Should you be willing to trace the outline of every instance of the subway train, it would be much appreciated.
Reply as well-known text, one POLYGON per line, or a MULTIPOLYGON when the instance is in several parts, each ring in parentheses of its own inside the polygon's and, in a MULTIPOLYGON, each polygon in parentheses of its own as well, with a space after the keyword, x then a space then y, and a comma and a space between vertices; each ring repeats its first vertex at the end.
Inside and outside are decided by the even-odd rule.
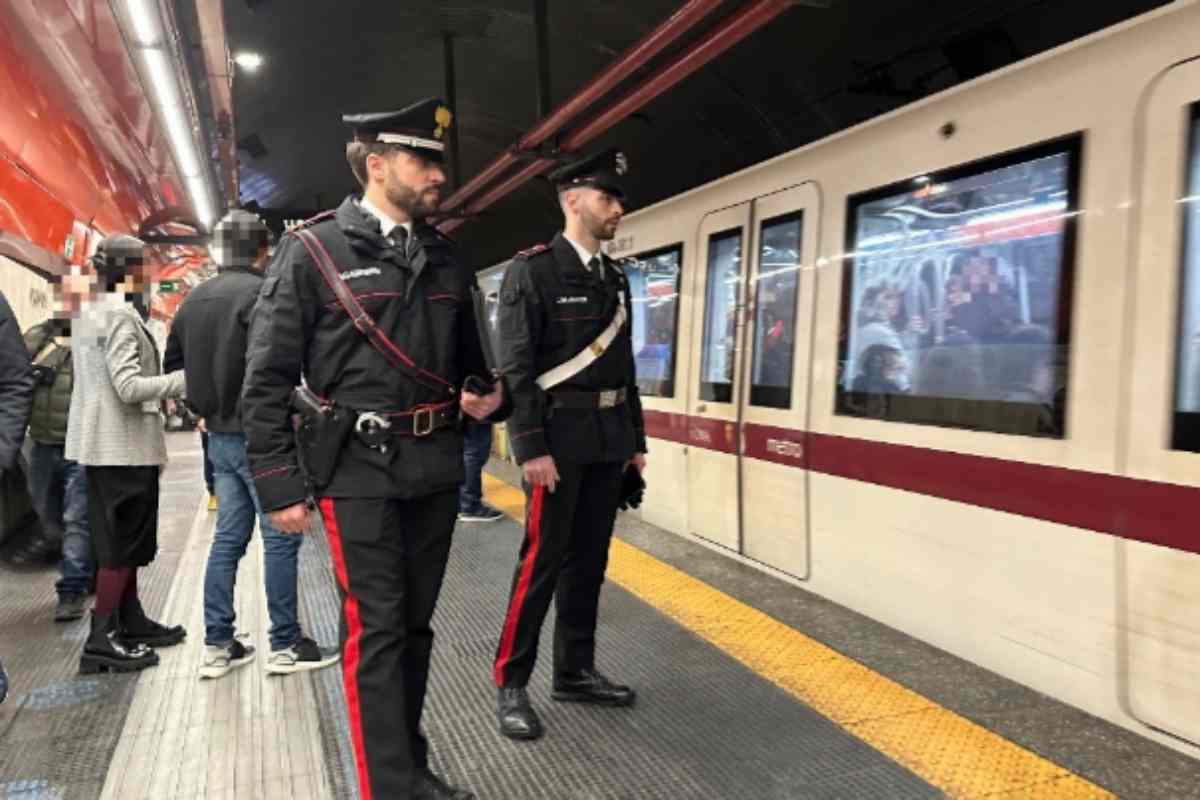
MULTIPOLYGON (((630 214, 606 249, 623 260, 633 289, 635 356, 651 445, 643 520, 727 554, 1042 692, 1188 753, 1200 755, 1200 227, 1200 2, 1179 2, 630 214)), ((502 263, 480 273, 480 284, 493 299, 505 269, 502 263)))

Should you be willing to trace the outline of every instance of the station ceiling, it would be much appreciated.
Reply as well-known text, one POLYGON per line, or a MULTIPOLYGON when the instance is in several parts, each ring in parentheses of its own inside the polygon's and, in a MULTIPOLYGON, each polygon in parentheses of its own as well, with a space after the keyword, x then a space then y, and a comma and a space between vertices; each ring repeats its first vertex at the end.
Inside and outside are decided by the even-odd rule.
MULTIPOLYGON (((616 145, 628 153, 632 206, 644 206, 836 132, 949 87, 1168 3, 1164 0, 896 0, 823 0, 802 2, 607 133, 588 150, 616 145)), ((265 62, 255 74, 239 72, 233 88, 243 203, 302 212, 332 207, 358 188, 344 160, 343 112, 398 109, 419 98, 444 95, 443 32, 454 33, 457 80, 456 118, 461 146, 460 184, 482 169, 537 122, 534 0, 343 0, 337 3, 284 0, 224 0, 230 50, 258 52, 265 62)), ((682 0, 548 0, 551 106, 557 106, 680 6, 682 0)), ((481 269, 553 234, 561 221, 548 183, 532 181, 454 232, 465 256, 481 269)), ((745 2, 728 0, 703 25, 663 55, 680 50, 745 2)))

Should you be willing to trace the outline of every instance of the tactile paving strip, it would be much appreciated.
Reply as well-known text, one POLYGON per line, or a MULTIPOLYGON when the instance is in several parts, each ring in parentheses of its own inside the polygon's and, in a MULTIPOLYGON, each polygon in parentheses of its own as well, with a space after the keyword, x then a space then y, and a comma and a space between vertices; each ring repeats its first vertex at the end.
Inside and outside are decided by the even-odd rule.
MULTIPOLYGON (((0 569, 4 600, 0 605, 0 656, 12 680, 12 695, 0 708, 0 798, 94 800, 100 796, 107 771, 133 697, 136 676, 118 675, 85 678, 78 675, 78 658, 89 624, 88 619, 57 625, 51 620, 56 602, 54 585, 59 573, 53 568, 33 572, 0 569)), ((153 616, 161 612, 203 491, 202 454, 195 434, 167 434, 171 460, 161 478, 159 552, 154 564, 139 573, 139 588, 144 605, 153 616)))

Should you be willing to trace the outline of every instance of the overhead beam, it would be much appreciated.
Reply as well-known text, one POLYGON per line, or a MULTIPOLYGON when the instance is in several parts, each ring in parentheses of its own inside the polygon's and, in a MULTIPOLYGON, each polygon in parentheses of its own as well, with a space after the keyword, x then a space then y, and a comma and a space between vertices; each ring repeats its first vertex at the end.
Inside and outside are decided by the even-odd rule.
POLYGON ((448 198, 443 205, 449 212, 457 208, 520 161, 519 154, 533 150, 563 129, 590 106, 676 41, 722 4, 723 0, 687 0, 675 13, 636 43, 575 94, 543 119, 514 145, 448 198))
MULTIPOLYGON (((560 146, 563 151, 572 152, 583 147, 606 132, 619 122, 647 104, 792 7, 792 0, 757 0, 728 18, 644 82, 638 85, 591 120, 570 133, 560 146)), ((555 162, 550 159, 537 159, 486 193, 472 200, 467 206, 465 215, 446 220, 440 227, 446 233, 461 225, 466 217, 480 212, 527 181, 549 170, 555 162)))

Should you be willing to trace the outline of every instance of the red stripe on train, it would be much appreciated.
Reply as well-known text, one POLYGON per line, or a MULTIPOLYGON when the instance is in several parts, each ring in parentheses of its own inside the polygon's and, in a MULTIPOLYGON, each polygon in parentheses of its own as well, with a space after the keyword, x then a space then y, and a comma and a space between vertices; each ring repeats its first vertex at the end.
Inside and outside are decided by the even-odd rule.
MULTIPOLYGON (((1066 468, 751 424, 746 424, 744 452, 747 457, 1057 523, 1193 553, 1200 553, 1200 536, 1192 516, 1200 505, 1200 488, 1066 468)), ((645 416, 647 436, 733 454, 737 447, 728 443, 727 431, 737 427, 729 422, 647 410, 645 416)))

